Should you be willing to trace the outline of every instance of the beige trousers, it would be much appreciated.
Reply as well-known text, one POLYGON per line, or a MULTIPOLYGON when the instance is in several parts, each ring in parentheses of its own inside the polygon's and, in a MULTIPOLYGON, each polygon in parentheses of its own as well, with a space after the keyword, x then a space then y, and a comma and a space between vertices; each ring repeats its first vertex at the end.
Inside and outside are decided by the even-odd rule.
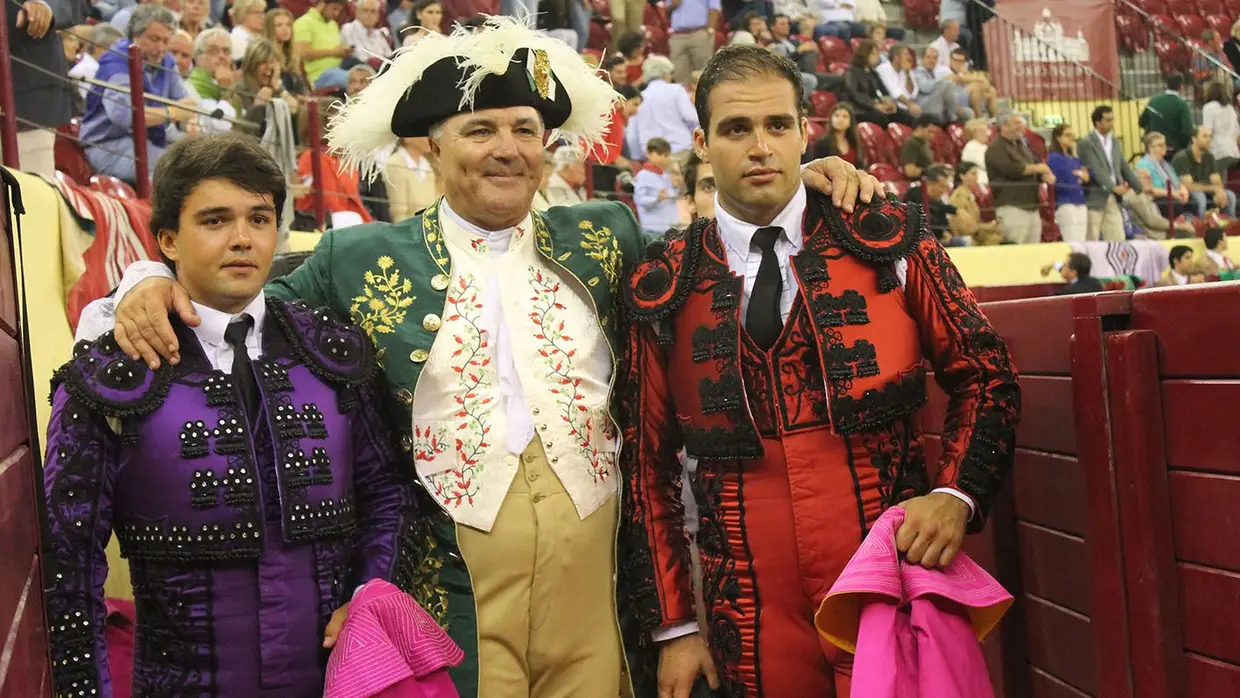
POLYGON ((610 7, 612 23, 612 45, 615 46, 621 36, 628 32, 642 33, 645 8, 647 4, 645 0, 610 0, 610 7))
POLYGON ((540 439, 536 438, 520 457, 520 466, 490 533, 463 526, 458 527, 458 543, 471 575, 477 607, 481 698, 615 698, 621 694, 623 658, 615 605, 615 539, 618 522, 618 496, 582 520, 566 491, 548 463, 540 439))
POLYGON ((1088 210, 1088 227, 1087 240, 1122 241, 1126 239, 1123 222, 1122 212, 1114 196, 1108 196, 1104 208, 1100 210, 1088 210))
POLYGON ((1041 242, 1042 226, 1039 211, 1035 209, 1025 209, 1014 206, 1001 206, 996 209, 996 218, 999 224, 1000 233, 1004 241, 1013 244, 1036 244, 1041 242))
POLYGON ((674 65, 676 81, 680 84, 687 86, 691 84, 691 76, 694 71, 702 70, 714 52, 714 34, 708 28, 703 28, 696 31, 672 34, 669 38, 669 47, 670 59, 674 65))
MULTIPOLYGON (((55 173, 55 159, 54 154, 55 132, 41 129, 26 130, 17 133, 18 155, 20 162, 20 171, 40 175, 49 180, 53 180, 55 173)), ((0 163, 3 163, 3 144, 0 142, 0 163)))

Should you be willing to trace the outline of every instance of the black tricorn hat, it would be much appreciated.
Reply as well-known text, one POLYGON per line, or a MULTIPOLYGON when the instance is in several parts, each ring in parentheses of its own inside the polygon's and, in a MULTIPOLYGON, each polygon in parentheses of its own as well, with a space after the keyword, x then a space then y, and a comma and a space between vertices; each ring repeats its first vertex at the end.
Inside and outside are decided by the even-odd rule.
POLYGON ((540 113, 547 128, 558 128, 568 119, 572 111, 572 102, 566 90, 557 85, 546 55, 536 50, 531 58, 531 49, 522 48, 515 51, 506 73, 488 73, 482 78, 473 94, 471 104, 466 99, 465 84, 470 75, 456 57, 442 58, 428 67, 419 81, 412 86, 397 104, 391 119, 391 132, 398 137, 426 137, 434 125, 448 118, 467 111, 524 106, 532 107, 540 113))

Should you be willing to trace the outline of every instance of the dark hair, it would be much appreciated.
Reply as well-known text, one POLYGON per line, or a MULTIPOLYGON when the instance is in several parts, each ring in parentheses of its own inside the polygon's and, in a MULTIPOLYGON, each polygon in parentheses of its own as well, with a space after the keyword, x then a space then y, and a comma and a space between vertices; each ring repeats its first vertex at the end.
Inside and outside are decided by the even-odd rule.
POLYGON ((1113 112, 1112 106, 1106 105, 1099 105, 1091 112, 1091 122, 1095 125, 1099 123, 1104 119, 1106 115, 1113 112))
POLYGON ((1191 247, 1183 245, 1176 245, 1170 250, 1169 257, 1169 264, 1173 267, 1184 257, 1187 255, 1192 254, 1193 251, 1191 247))
POLYGON ((945 180, 949 176, 947 166, 940 164, 934 164, 927 167, 923 170, 922 177, 926 182, 937 182, 945 180))
POLYGON ((488 18, 484 14, 478 13, 458 23, 461 27, 475 31, 484 27, 488 18))
POLYGON ((956 167, 956 172, 958 181, 974 169, 978 169, 978 165, 971 161, 965 161, 961 160, 956 167))
POLYGON ((640 91, 635 87, 631 85, 626 84, 624 85, 615 86, 615 91, 626 100, 630 100, 635 98, 639 98, 641 95, 640 91))
POLYGON ((930 126, 937 126, 937 120, 929 114, 923 112, 923 113, 914 118, 912 125, 912 129, 918 129, 930 126))
POLYGON ((781 78, 787 82, 793 91, 798 118, 805 99, 804 88, 799 69, 788 58, 755 45, 729 45, 723 47, 709 59, 700 76, 695 93, 694 103, 701 127, 708 138, 710 134, 710 120, 709 95, 720 84, 759 76, 781 78))
POLYGON ((789 15, 781 13, 777 13, 772 16, 771 21, 772 25, 777 22, 780 18, 788 19, 791 26, 792 20, 789 15))
POLYGON ((1206 249, 1211 250, 1215 250, 1218 246, 1224 236, 1224 229, 1217 227, 1211 227, 1206 229, 1203 236, 1206 249))
POLYGON ((224 179, 241 188, 256 194, 272 196, 278 225, 288 191, 285 176, 272 156, 260 146, 259 140, 251 136, 236 134, 190 136, 171 145, 159 159, 152 176, 151 216, 150 229, 157 236, 163 229, 177 231, 185 201, 201 181, 209 179, 224 179))
POLYGON ((645 37, 635 32, 630 31, 622 35, 618 40, 616 46, 618 53, 627 58, 645 45, 645 37))
POLYGON ((878 51, 878 45, 872 39, 865 39, 859 43, 855 51, 851 62, 852 66, 868 70, 870 68, 869 63, 869 59, 870 55, 878 51))
MULTIPOLYGON (((398 35, 403 34, 406 30, 411 29, 423 28, 417 16, 420 12, 433 5, 439 5, 442 7, 444 0, 417 0, 409 11, 408 19, 405 25, 399 30, 398 35)), ((441 27, 435 27, 437 31, 441 27)))
POLYGON ((1049 146, 1052 152, 1056 152, 1070 155, 1071 153, 1062 148, 1059 142, 1059 139, 1062 135, 1070 126, 1068 123, 1061 123, 1052 129, 1051 141, 1049 146))
POLYGON ((956 48, 951 51, 950 54, 951 57, 959 56, 963 58, 968 59, 968 52, 961 48, 956 48))
POLYGON ((1173 72, 1165 76, 1165 83, 1168 90, 1179 92, 1183 86, 1184 78, 1182 74, 1173 72))
POLYGON ((842 102, 836 104, 831 111, 826 125, 827 131, 814 145, 811 151, 812 156, 816 159, 841 155, 838 150, 834 130, 830 121, 836 112, 843 111, 849 115, 850 121, 844 132, 844 138, 855 158, 857 169, 864 169, 866 165, 865 153, 857 133, 857 120, 854 109, 849 103, 842 102))
POLYGON ((1075 271, 1080 278, 1088 278, 1092 270, 1092 263, 1088 255, 1078 252, 1074 252, 1069 254, 1068 258, 1066 263, 1067 267, 1075 271))
POLYGON ((1218 80, 1211 80, 1204 86, 1203 103, 1207 104, 1213 102, 1217 102, 1224 105, 1226 101, 1224 86, 1218 80))
POLYGON ((604 60, 603 67, 609 71, 617 66, 624 65, 626 62, 623 56, 619 55, 613 55, 604 60))
POLYGON ((698 181, 698 170, 700 165, 704 164, 701 159, 695 151, 691 151, 686 163, 681 167, 687 195, 692 198, 696 192, 698 181))
POLYGON ((670 154, 671 150, 670 144, 667 140, 660 137, 654 137, 648 141, 645 149, 646 153, 664 155, 670 154))

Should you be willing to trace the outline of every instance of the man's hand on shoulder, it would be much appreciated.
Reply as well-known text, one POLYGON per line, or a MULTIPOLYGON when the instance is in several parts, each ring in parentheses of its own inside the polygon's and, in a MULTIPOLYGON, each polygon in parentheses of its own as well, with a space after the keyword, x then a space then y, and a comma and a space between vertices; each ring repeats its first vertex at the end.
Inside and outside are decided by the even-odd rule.
POLYGON ((947 567, 951 563, 962 544, 970 514, 969 505, 959 498, 944 492, 934 492, 927 495, 910 499, 899 505, 905 512, 905 518, 896 535, 896 546, 909 562, 930 569, 947 567))
POLYGON ((806 187, 831 196, 835 206, 849 213, 853 211, 856 202, 870 203, 875 195, 881 191, 881 185, 875 177, 867 173, 858 171, 855 166, 839 157, 833 156, 812 161, 801 170, 801 177, 806 187))
POLYGON ((719 688, 718 674, 708 648, 697 632, 667 641, 661 644, 658 674, 659 698, 688 698, 699 675, 704 676, 712 690, 719 688))
POLYGON ((180 284, 168 278, 151 277, 136 285, 117 305, 114 332, 118 346, 132 359, 145 361, 152 370, 158 369, 161 357, 166 359, 173 365, 179 363, 180 357, 177 337, 169 319, 169 312, 174 310, 187 325, 196 326, 201 322, 191 305, 189 295, 180 284))

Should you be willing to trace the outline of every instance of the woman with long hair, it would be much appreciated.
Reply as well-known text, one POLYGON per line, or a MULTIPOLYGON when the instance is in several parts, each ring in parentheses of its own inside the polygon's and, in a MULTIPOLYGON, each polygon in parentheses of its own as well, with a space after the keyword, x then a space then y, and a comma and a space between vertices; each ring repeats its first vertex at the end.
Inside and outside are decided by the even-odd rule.
POLYGON ((1065 122, 1053 128, 1049 154, 1047 162, 1055 177, 1054 189, 1055 199, 1055 220, 1064 242, 1079 242, 1087 239, 1088 219, 1084 186, 1089 180, 1089 173, 1075 153, 1076 138, 1072 127, 1065 122))
POLYGON ((1240 164, 1240 119, 1231 98, 1230 91, 1221 82, 1210 82, 1204 87, 1204 104, 1202 112, 1202 126, 1211 129, 1210 153, 1214 156, 1218 169, 1226 181, 1228 170, 1240 164))
MULTIPOLYGON (((298 112, 300 104, 296 97, 286 92, 282 80, 282 58, 274 43, 264 38, 253 40, 247 49, 241 64, 242 78, 241 85, 234 99, 234 105, 245 121, 254 124, 238 127, 261 137, 272 125, 267 123, 268 103, 281 99, 288 107, 287 112, 291 117, 298 112)), ((290 124, 286 131, 291 137, 294 131, 290 124)))
POLYGON ((865 169, 867 162, 856 131, 856 118, 852 107, 847 102, 835 105, 829 116, 827 133, 816 141, 812 149, 812 158, 816 159, 833 156, 837 156, 852 164, 859 170, 865 169))
POLYGON ((301 57, 293 38, 293 15, 289 10, 282 8, 275 8, 266 13, 263 36, 274 45, 281 60, 281 79, 285 90, 294 95, 303 96, 308 93, 307 84, 301 57))
POLYGON ((852 64, 844 74, 844 85, 843 96, 854 107, 857 120, 885 126, 892 121, 911 125, 912 121, 907 111, 900 111, 875 70, 879 62, 878 48, 874 41, 867 39, 859 43, 852 60, 852 64))
POLYGON ((410 46, 427 33, 442 33, 443 6, 441 0, 417 0, 411 9, 409 22, 401 28, 402 46, 406 47, 410 46))

